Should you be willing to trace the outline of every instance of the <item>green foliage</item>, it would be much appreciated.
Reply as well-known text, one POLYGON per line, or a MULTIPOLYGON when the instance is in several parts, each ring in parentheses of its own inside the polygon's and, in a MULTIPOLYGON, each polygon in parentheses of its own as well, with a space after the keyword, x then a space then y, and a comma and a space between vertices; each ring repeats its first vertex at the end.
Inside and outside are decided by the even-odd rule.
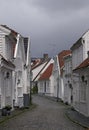
POLYGON ((12 109, 11 105, 6 105, 4 108, 7 110, 11 110, 12 109))
POLYGON ((39 93, 38 92, 38 87, 36 86, 34 86, 31 91, 33 94, 39 93))

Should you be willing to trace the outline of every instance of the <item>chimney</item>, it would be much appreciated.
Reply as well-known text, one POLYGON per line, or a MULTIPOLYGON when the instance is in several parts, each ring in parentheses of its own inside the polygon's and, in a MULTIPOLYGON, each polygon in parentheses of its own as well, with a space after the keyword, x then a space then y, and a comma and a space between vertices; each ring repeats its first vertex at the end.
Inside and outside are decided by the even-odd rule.
POLYGON ((44 60, 48 59, 48 54, 43 54, 43 56, 44 60))

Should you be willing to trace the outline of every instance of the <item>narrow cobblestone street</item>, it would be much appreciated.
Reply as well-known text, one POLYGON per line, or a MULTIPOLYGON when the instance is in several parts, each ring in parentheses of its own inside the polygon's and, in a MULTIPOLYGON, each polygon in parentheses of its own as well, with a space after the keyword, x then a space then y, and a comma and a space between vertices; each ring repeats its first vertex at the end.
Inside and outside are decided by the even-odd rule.
POLYGON ((85 130, 84 128, 70 121, 65 115, 65 110, 66 106, 64 104, 55 102, 56 101, 53 101, 44 97, 36 96, 33 97, 33 102, 37 104, 38 104, 36 108, 30 111, 26 112, 21 115, 9 120, 6 122, 0 125, 0 130, 85 130))

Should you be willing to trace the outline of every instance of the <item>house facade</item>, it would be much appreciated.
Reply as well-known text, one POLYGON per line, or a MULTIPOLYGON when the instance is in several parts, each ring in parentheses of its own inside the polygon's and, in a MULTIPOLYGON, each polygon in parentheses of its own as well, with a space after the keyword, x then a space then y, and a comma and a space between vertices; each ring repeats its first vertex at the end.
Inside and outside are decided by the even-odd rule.
POLYGON ((73 71, 79 75, 79 106, 78 111, 84 115, 88 117, 89 117, 89 57, 83 61, 83 62, 73 71))
POLYGON ((35 85, 36 87, 38 83, 38 79, 40 78, 40 76, 45 70, 49 65, 51 63, 53 63, 53 59, 49 58, 48 59, 48 54, 44 54, 44 57, 39 59, 36 59, 32 65, 31 69, 32 67, 32 76, 33 74, 32 79, 32 84, 33 88, 35 85))
POLYGON ((15 85, 15 106, 17 106, 21 107, 25 105, 26 106, 30 105, 29 104, 30 87, 30 73, 31 69, 30 62, 30 40, 31 39, 27 38, 22 37, 19 33, 17 36, 17 42, 14 55, 14 63, 16 67, 14 75, 15 83, 14 81, 15 85), (27 100, 29 101, 26 101, 27 100))
MULTIPOLYGON (((75 44, 73 44, 72 48, 71 46, 72 56, 72 70, 73 70, 81 64, 87 57, 87 53, 89 50, 89 31, 87 31, 87 32, 83 34, 75 44)), ((73 104, 74 108, 78 111, 80 107, 80 98, 79 97, 80 93, 78 92, 80 92, 79 87, 79 74, 74 72, 74 70, 72 74, 72 79, 73 93, 73 104)))
POLYGON ((64 50, 58 54, 54 59, 54 66, 53 70, 54 84, 54 97, 60 98, 63 102, 64 100, 64 77, 65 79, 64 74, 64 56, 68 55, 69 53, 70 55, 70 50, 64 50))
POLYGON ((6 58, 5 60, 1 54, 0 57, 0 67, 1 65, 0 70, 0 108, 2 108, 7 105, 10 105, 13 109, 13 84, 12 73, 15 69, 15 65, 11 63, 11 62, 6 60, 6 58))
POLYGON ((15 71, 15 66, 12 62, 12 60, 14 57, 14 48, 16 44, 16 34, 12 29, 12 31, 5 27, 1 25, 0 28, 0 67, 1 65, 0 70, 0 108, 2 108, 7 105, 11 105, 13 109, 13 105, 14 97, 13 98, 14 92, 13 79, 12 77, 14 69, 15 71))
MULTIPOLYGON (((27 100, 29 99, 30 89, 30 73, 31 69, 30 62, 31 64, 30 57, 30 40, 29 38, 25 38, 18 33, 11 29, 5 25, 1 25, 0 28, 0 53, 5 61, 7 60, 7 64, 5 69, 7 69, 5 73, 9 71, 8 68, 9 68, 11 72, 10 73, 11 78, 12 79, 8 78, 9 86, 11 86, 10 92, 12 96, 11 99, 13 101, 11 105, 13 106, 17 106, 21 107, 28 104, 27 100), (9 65, 10 66, 13 61, 14 66, 13 64, 10 69, 9 65), (10 83, 9 81, 10 79, 10 83)), ((3 102, 3 104, 4 104, 6 105, 7 104, 3 102)), ((4 93, 3 96, 5 95, 4 93)), ((4 97, 3 100, 5 99, 4 97)), ((1 107, 3 106, 2 104, 1 107)), ((4 86, 3 84, 2 86, 4 86)), ((2 91, 1 92, 2 94, 2 91)))
POLYGON ((53 67, 53 63, 51 63, 42 74, 41 74, 39 79, 38 80, 38 92, 39 94, 43 94, 49 96, 54 96, 54 88, 53 83, 54 85, 53 80, 54 82, 52 73, 53 67))
POLYGON ((72 79, 72 55, 70 52, 70 54, 64 57, 64 102, 69 104, 72 105, 73 101, 73 92, 72 79))

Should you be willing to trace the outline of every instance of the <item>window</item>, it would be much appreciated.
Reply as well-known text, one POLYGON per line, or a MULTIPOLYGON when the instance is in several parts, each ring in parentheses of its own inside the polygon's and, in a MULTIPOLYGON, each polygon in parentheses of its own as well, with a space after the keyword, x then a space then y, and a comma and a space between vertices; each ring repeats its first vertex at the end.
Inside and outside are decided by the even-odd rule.
POLYGON ((22 91, 22 87, 18 87, 18 97, 19 97, 23 95, 22 91))
POLYGON ((82 42, 85 43, 85 40, 83 38, 82 42))

